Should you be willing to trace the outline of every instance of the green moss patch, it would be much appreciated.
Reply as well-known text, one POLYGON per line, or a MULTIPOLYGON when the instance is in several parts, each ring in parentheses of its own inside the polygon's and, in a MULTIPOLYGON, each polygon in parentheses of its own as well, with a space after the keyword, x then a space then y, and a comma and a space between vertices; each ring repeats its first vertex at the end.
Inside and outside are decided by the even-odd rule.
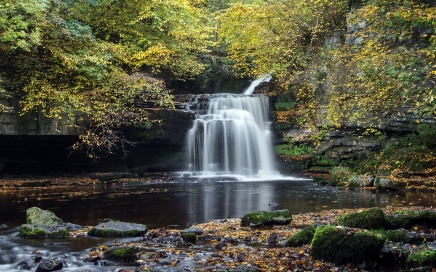
POLYGON ((289 238, 287 240, 285 245, 291 247, 298 247, 306 244, 310 244, 314 236, 317 227, 313 226, 309 226, 299 231, 293 235, 289 238))
POLYGON ((338 219, 338 223, 343 226, 355 228, 370 229, 385 229, 390 228, 391 224, 388 218, 382 209, 378 208, 372 208, 367 210, 359 212, 350 213, 339 217, 338 219))
POLYGON ((317 228, 313 239, 311 245, 310 253, 313 259, 324 260, 340 265, 351 263, 356 265, 365 264, 367 267, 378 262, 379 254, 383 246, 385 240, 382 235, 377 234, 367 231, 360 230, 356 231, 352 229, 332 226, 321 226, 317 228))
POLYGON ((113 247, 106 251, 104 255, 107 259, 119 262, 122 262, 131 263, 138 259, 137 254, 140 250, 138 247, 113 247))
POLYGON ((258 227, 264 225, 282 225, 289 224, 292 220, 292 216, 290 211, 286 209, 283 210, 269 211, 257 211, 244 215, 241 221, 241 226, 245 226, 258 227))

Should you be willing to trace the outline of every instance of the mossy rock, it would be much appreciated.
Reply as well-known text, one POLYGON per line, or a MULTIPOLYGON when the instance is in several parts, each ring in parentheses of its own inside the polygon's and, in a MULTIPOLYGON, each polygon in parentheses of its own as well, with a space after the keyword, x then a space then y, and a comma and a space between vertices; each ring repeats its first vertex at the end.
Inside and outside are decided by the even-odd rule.
POLYGON ((137 254, 140 250, 140 248, 136 247, 131 247, 126 246, 122 247, 113 247, 109 249, 104 253, 104 257, 109 260, 114 260, 112 261, 131 263, 137 260, 138 259, 137 254))
POLYGON ((192 232, 183 232, 185 233, 181 233, 181 236, 186 243, 188 243, 195 244, 197 240, 197 236, 196 233, 192 232))
POLYGON ((56 225, 48 226, 32 224, 23 224, 20 228, 20 236, 24 238, 45 238, 49 237, 52 238, 56 238, 67 237, 69 232, 69 229, 61 225, 56 225))
POLYGON ((404 232, 400 230, 388 230, 385 235, 388 240, 394 242, 401 242, 406 243, 410 240, 407 234, 404 232))
POLYGON ((241 226, 258 227, 264 225, 282 225, 289 224, 292 220, 292 215, 290 211, 286 209, 282 210, 270 211, 257 211, 244 215, 241 221, 241 226))
POLYGON ((398 215, 402 215, 409 220, 410 220, 409 225, 410 226, 416 225, 420 225, 432 228, 436 227, 436 211, 432 210, 405 210, 397 212, 398 215))
POLYGON ((26 223, 28 224, 43 225, 55 225, 62 224, 63 220, 56 216, 52 211, 44 210, 41 209, 37 207, 32 207, 26 210, 26 223))
POLYGON ((373 208, 363 211, 359 212, 355 212, 338 217, 338 223, 343 226, 355 228, 370 229, 386 229, 391 227, 391 224, 388 218, 382 209, 375 207, 377 208, 373 208))
POLYGON ((431 266, 435 267, 436 265, 436 250, 422 249, 420 250, 412 253, 408 256, 407 261, 410 264, 415 267, 426 266, 431 266))
POLYGON ((351 229, 329 225, 327 226, 321 226, 317 227, 311 246, 310 253, 313 259, 329 261, 334 263, 337 265, 341 265, 350 263, 356 265, 366 264, 364 266, 370 266, 378 262, 379 256, 385 240, 382 235, 373 233, 365 230, 360 230, 356 231, 351 229))
POLYGON ((393 229, 398 229, 402 228, 407 229, 411 227, 412 226, 412 222, 411 217, 405 214, 394 214, 388 216, 388 220, 390 221, 391 227, 393 229))
POLYGON ((148 230, 147 225, 132 223, 125 222, 110 220, 105 220, 105 221, 91 228, 92 229, 88 232, 88 236, 105 237, 136 237, 143 236, 148 230))
POLYGON ((286 240, 285 246, 294 247, 298 247, 306 244, 310 244, 314 236, 317 227, 313 226, 309 226, 299 231, 286 240))

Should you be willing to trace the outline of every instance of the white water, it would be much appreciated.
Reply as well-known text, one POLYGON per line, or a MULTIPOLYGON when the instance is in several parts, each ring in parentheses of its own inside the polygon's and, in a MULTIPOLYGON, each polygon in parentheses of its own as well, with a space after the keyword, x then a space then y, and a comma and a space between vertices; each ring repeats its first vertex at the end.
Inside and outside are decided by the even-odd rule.
MULTIPOLYGON (((239 180, 249 180, 282 179, 274 165, 269 116, 269 97, 265 95, 251 95, 260 83, 269 81, 272 76, 266 75, 251 84, 242 94, 217 94, 208 96, 209 100, 205 111, 198 111, 197 117, 187 136, 187 148, 189 164, 189 175, 199 177, 213 177, 232 176, 239 180)), ((198 102, 198 97, 194 100, 198 102)))
POLYGON ((254 93, 256 87, 260 84, 264 82, 269 82, 271 79, 272 78, 271 75, 267 74, 266 74, 261 77, 257 79, 252 82, 251 83, 249 87, 243 92, 243 94, 248 95, 253 94, 253 91, 254 93))

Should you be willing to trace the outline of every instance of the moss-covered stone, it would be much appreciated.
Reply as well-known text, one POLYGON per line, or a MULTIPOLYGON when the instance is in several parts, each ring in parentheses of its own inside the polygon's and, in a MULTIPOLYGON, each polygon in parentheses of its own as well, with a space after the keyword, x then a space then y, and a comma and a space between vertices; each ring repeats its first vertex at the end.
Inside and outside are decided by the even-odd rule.
POLYGON ((350 229, 328 225, 329 226, 319 226, 316 230, 313 240, 312 240, 310 253, 313 259, 324 260, 340 265, 349 263, 358 265, 365 264, 365 266, 369 266, 377 262, 385 240, 382 235, 363 230, 355 231, 350 229))
POLYGON ((181 236, 186 243, 190 243, 195 244, 197 239, 197 237, 196 233, 192 232, 184 232, 186 233, 181 233, 181 236))
POLYGON ((292 215, 290 211, 286 209, 283 210, 269 211, 257 211, 244 215, 241 221, 241 226, 245 226, 258 227, 264 225, 282 225, 289 224, 292 220, 292 215))
POLYGON ((146 225, 133 223, 110 220, 101 223, 96 226, 92 227, 90 231, 88 232, 88 236, 105 237, 135 237, 142 236, 146 233, 148 229, 146 225))
POLYGON ((83 228, 82 226, 64 222, 52 212, 35 207, 33 207, 26 210, 26 220, 27 224, 23 224, 20 228, 20 236, 24 238, 39 238, 54 237, 52 238, 67 237, 70 230, 77 230, 83 228))
POLYGON ((140 248, 136 247, 130 247, 126 246, 124 247, 113 247, 107 250, 104 255, 107 259, 119 262, 125 262, 129 263, 133 262, 138 259, 137 254, 140 250, 140 248))
POLYGON ((391 227, 393 229, 398 229, 402 228, 406 229, 411 227, 412 225, 411 217, 405 214, 394 214, 388 216, 388 220, 390 221, 391 227))
POLYGON ((338 217, 338 223, 343 226, 355 228, 370 229, 383 229, 390 228, 391 224, 388 218, 382 209, 375 207, 377 208, 373 208, 363 211, 359 212, 355 212, 338 217))
POLYGON ((431 266, 435 267, 436 265, 436 250, 423 249, 416 252, 410 254, 407 259, 407 262, 416 267, 421 266, 431 266))
POLYGON ((26 222, 27 224, 46 225, 53 225, 62 224, 63 220, 56 216, 52 211, 44 210, 41 209, 37 207, 32 207, 26 210, 26 222))
POLYGON ((301 246, 306 244, 310 244, 314 236, 316 230, 316 226, 309 226, 299 231, 287 239, 285 246, 294 247, 296 247, 301 246))
POLYGON ((46 226, 48 225, 27 224, 23 224, 20 228, 20 236, 24 238, 47 238, 45 237, 56 238, 67 237, 70 230, 70 228, 68 228, 66 224, 56 225, 52 225, 46 226))
POLYGON ((432 210, 402 210, 404 211, 400 211, 396 214, 400 214, 404 216, 409 220, 410 220, 410 225, 420 225, 430 227, 436 227, 436 211, 432 210))
POLYGON ((400 230, 388 230, 385 235, 388 240, 394 242, 401 242, 405 243, 409 241, 409 239, 408 235, 404 232, 400 230))

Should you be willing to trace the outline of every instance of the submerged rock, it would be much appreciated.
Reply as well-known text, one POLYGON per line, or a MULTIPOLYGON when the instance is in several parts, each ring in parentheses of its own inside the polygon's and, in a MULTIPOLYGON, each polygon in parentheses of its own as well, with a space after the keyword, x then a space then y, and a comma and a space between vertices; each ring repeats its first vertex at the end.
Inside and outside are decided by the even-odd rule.
POLYGON ((90 231, 88 232, 88 236, 105 237, 135 237, 142 236, 146 233, 148 229, 146 225, 133 223, 124 222, 112 220, 108 220, 101 223, 96 226, 92 227, 90 231))
POLYGON ((241 226, 258 227, 264 225, 282 225, 289 224, 292 220, 292 216, 290 211, 286 209, 267 212, 269 211, 257 211, 244 215, 241 221, 241 226))
POLYGON ((82 229, 83 227, 79 225, 64 222, 51 211, 43 210, 37 207, 33 207, 26 210, 26 220, 27 224, 23 224, 20 228, 20 236, 26 238, 35 238, 58 237, 67 237, 69 232, 72 231, 82 229))
POLYGON ((35 271, 36 272, 46 272, 53 271, 62 270, 64 266, 63 262, 59 259, 55 258, 56 259, 46 260, 40 263, 35 271))
POLYGON ((328 225, 317 227, 313 240, 312 240, 310 253, 313 259, 329 261, 339 265, 348 264, 363 265, 368 267, 378 262, 379 256, 385 240, 382 235, 373 233, 366 230, 359 230, 328 225))

